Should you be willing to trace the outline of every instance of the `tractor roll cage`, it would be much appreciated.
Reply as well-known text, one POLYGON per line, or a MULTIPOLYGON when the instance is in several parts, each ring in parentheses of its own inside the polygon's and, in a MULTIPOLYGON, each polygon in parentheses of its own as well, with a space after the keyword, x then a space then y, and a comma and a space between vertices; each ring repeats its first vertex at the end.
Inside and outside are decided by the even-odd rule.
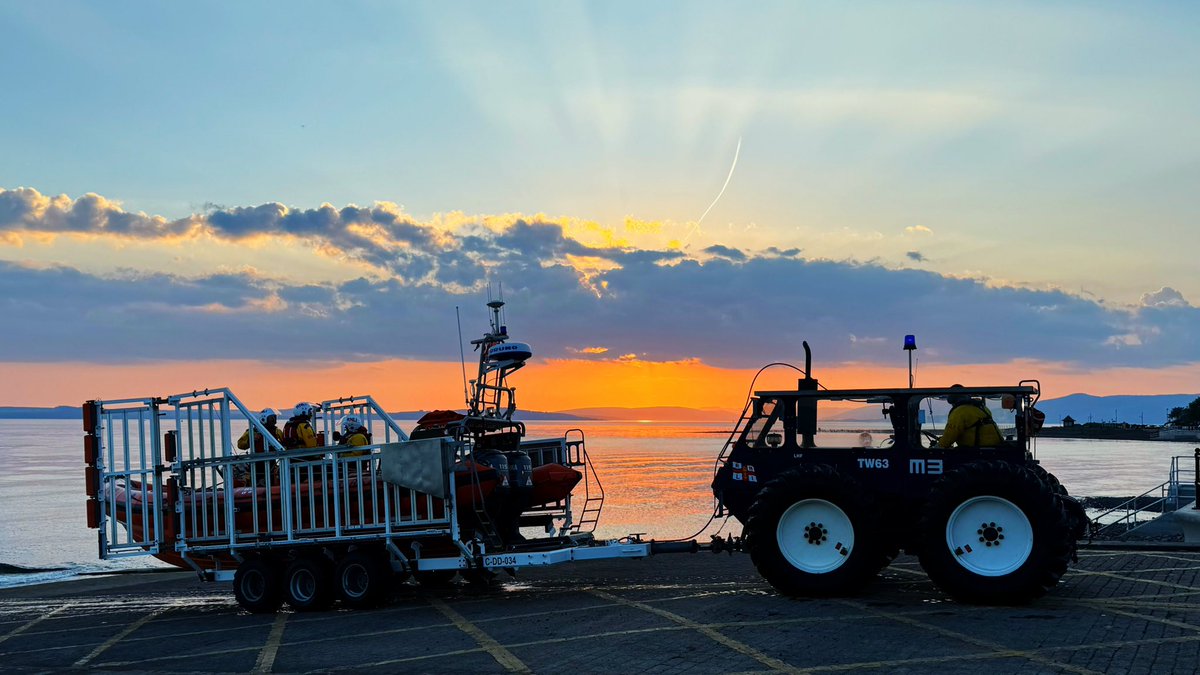
MULTIPOLYGON (((896 444, 919 446, 919 412, 922 402, 929 399, 943 399, 952 394, 992 400, 1009 394, 1014 397, 1015 411, 1019 416, 1031 409, 1040 396, 1040 384, 1034 380, 1026 380, 1015 386, 821 390, 774 390, 756 391, 745 416, 740 421, 734 436, 741 445, 790 451, 803 447, 816 447, 810 444, 817 431, 816 407, 819 401, 854 401, 871 404, 884 404, 883 414, 890 417, 896 444), (783 430, 781 437, 772 438, 780 422, 783 430)), ((1025 446, 1031 435, 1025 424, 1017 424, 1016 438, 1008 442, 1025 446)))

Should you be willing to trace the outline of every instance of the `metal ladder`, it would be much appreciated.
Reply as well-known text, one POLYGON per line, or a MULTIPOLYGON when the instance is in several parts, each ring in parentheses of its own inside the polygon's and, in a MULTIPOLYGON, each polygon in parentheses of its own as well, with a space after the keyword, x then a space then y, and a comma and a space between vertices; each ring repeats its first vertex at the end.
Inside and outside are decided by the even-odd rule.
POLYGON ((603 487, 586 451, 584 436, 581 429, 570 429, 563 435, 567 451, 567 466, 581 467, 584 478, 584 505, 578 521, 571 524, 571 532, 576 533, 584 532, 591 533, 596 529, 604 503, 605 495, 603 487), (579 434, 577 439, 570 438, 574 434, 579 434))

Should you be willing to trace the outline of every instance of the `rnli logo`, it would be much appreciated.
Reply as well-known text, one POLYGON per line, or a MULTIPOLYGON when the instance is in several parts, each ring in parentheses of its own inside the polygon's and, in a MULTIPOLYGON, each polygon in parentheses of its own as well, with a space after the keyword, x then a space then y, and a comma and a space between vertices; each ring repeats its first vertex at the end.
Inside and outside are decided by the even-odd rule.
POLYGON ((753 465, 745 464, 738 462, 731 463, 733 469, 732 478, 735 481, 741 481, 749 483, 757 483, 758 479, 753 465))

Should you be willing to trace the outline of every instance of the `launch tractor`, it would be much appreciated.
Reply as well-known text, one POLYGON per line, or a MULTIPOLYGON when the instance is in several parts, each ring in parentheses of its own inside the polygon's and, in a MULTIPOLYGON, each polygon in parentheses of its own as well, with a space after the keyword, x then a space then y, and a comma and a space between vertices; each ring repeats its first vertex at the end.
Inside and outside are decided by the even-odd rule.
POLYGON ((1044 418, 1034 407, 1039 395, 1039 382, 1027 379, 1014 386, 825 390, 811 376, 811 353, 806 342, 806 369, 795 390, 754 392, 722 451, 712 486, 720 510, 743 523, 743 544, 761 575, 782 593, 795 596, 824 596, 850 594, 866 586, 902 550, 916 555, 932 581, 959 600, 987 604, 1015 604, 1038 597, 1057 584, 1075 554, 1077 540, 1086 535, 1089 521, 1082 507, 1034 457, 1034 438, 1044 418), (969 438, 1002 439, 985 446, 938 447, 951 402, 981 407, 997 433, 963 434, 969 438), (859 421, 838 423, 839 429, 818 429, 818 406, 845 407, 848 402, 868 405, 853 410, 859 421), (875 416, 875 424, 863 419, 866 410, 875 416))

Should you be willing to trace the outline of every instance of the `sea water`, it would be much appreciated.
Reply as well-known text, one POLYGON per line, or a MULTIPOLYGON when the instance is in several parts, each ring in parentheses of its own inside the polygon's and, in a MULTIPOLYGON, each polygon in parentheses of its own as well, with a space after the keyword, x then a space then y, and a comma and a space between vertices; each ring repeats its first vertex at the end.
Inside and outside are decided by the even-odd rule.
MULTIPOLYGON (((99 561, 97 531, 86 527, 82 432, 80 421, 0 420, 0 587, 63 579, 86 573, 166 566, 149 557, 99 561)), ((530 438, 557 436, 572 427, 581 429, 606 497, 596 536, 606 539, 636 533, 660 539, 694 536, 708 523, 714 507, 710 486, 716 457, 728 436, 729 427, 720 423, 622 422, 527 422, 530 438)), ((1192 457, 1194 443, 1050 439, 1040 439, 1036 446, 1037 458, 1077 496, 1133 496, 1167 481, 1172 456, 1192 457)), ((818 445, 850 444, 862 423, 821 424, 835 433, 818 434, 818 445)), ((712 523, 705 532, 737 533, 740 529, 734 521, 712 523)), ((401 421, 403 428, 412 428, 413 421, 401 421)), ((877 440, 886 436, 882 430, 874 434, 877 440)), ((577 497, 582 496, 582 486, 576 488, 577 497)))

